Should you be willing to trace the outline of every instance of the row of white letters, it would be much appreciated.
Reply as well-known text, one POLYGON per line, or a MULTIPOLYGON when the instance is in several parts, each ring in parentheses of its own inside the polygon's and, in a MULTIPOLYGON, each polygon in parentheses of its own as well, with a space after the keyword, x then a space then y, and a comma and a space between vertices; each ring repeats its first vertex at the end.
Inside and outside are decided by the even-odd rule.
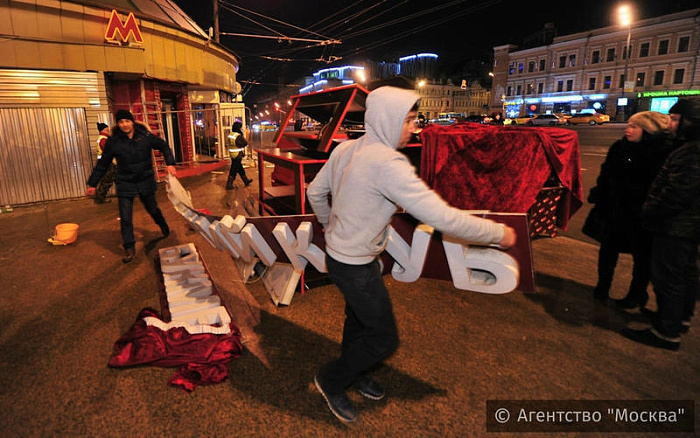
MULTIPOLYGON (((168 175, 168 195, 174 207, 212 246, 248 263, 253 262, 256 257, 268 267, 277 262, 278 257, 254 224, 248 223, 244 216, 239 215, 234 219, 229 214, 218 220, 212 221, 192 208, 191 198, 175 177, 168 175)), ((443 236, 442 242, 454 286, 458 289, 493 294, 507 293, 518 287, 519 277, 518 263, 513 257, 497 249, 467 245, 443 236)), ((391 270, 392 277, 401 282, 414 282, 420 277, 424 267, 433 229, 426 225, 419 225, 414 231, 411 246, 391 227, 386 251, 395 262, 391 270)), ((287 222, 277 222, 272 233, 295 270, 303 271, 309 262, 320 272, 327 272, 324 251, 313 243, 313 227, 311 221, 302 221, 294 232, 287 222)))

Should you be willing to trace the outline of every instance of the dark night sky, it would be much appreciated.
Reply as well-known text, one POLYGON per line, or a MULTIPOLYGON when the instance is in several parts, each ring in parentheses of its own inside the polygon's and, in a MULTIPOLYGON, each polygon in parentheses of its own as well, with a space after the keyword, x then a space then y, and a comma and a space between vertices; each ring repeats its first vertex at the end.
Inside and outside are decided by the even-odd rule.
MULTIPOLYGON (((242 58, 237 80, 242 83, 246 101, 253 102, 257 96, 277 89, 278 84, 287 84, 321 69, 332 65, 317 59, 341 58, 340 65, 363 59, 394 61, 399 56, 425 52, 438 53, 446 74, 452 74, 470 62, 482 61, 490 65, 493 47, 509 43, 519 44, 523 38, 540 30, 551 21, 562 35, 616 24, 615 11, 621 2, 605 0, 514 1, 510 0, 454 0, 450 1, 386 0, 335 1, 331 0, 225 0, 219 2, 220 31, 254 35, 275 35, 275 31, 289 37, 342 40, 342 45, 319 46, 308 42, 290 42, 248 37, 221 35, 220 42, 242 58)), ((697 1, 683 0, 639 0, 632 2, 637 20, 697 7, 697 1)), ((205 30, 213 25, 213 2, 208 0, 173 0, 205 30)))

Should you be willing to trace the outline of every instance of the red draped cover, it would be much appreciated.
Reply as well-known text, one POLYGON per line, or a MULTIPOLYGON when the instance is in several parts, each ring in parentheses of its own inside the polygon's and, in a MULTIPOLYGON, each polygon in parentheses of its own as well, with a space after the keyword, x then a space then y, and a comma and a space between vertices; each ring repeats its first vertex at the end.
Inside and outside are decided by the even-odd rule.
POLYGON ((448 126, 428 125, 421 133, 423 148, 421 157, 420 176, 450 204, 461 209, 482 209, 497 212, 509 212, 526 213, 534 203, 538 194, 554 171, 565 190, 557 212, 557 226, 566 230, 570 216, 581 207, 583 199, 583 191, 580 180, 580 154, 577 132, 567 129, 485 125, 473 123, 463 123, 448 126))
POLYGON ((155 310, 146 308, 141 311, 136 321, 126 333, 115 342, 113 355, 109 361, 110 367, 124 367, 148 364, 163 367, 179 367, 168 383, 191 392, 200 384, 220 383, 228 377, 228 363, 242 354, 242 348, 240 330, 232 323, 230 324, 231 332, 227 334, 191 334, 180 326, 164 331, 157 327, 147 325, 143 317, 154 317, 161 319, 155 310))

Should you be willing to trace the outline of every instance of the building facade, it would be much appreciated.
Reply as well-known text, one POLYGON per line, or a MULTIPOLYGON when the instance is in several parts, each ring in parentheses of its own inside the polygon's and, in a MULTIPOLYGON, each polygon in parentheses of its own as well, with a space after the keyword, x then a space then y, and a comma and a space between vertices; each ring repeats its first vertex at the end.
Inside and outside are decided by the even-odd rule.
MULTIPOLYGON (((437 119, 440 113, 457 113, 465 116, 486 114, 489 108, 490 92, 477 83, 468 84, 464 80, 460 85, 456 85, 450 80, 440 80, 436 78, 438 69, 438 55, 431 53, 421 53, 414 55, 410 55, 400 58, 398 63, 367 61, 360 65, 354 65, 334 67, 323 69, 306 78, 303 86, 299 88, 299 94, 303 94, 339 86, 351 84, 356 82, 364 84, 399 76, 412 80, 415 84, 415 89, 421 96, 420 113, 428 119, 437 119)), ((279 99, 284 100, 286 95, 279 99)))
POLYGON ((86 180, 96 161, 97 122, 114 125, 113 114, 118 109, 129 110, 155 133, 167 140, 179 164, 196 163, 204 139, 214 144, 206 151, 224 158, 223 146, 216 143, 235 117, 245 119, 243 103, 237 93, 241 90, 236 78, 239 62, 234 53, 211 41, 210 37, 170 0, 125 1, 37 0, 9 0, 0 3, 0 50, 3 59, 0 77, 0 204, 20 204, 83 196, 86 180))
POLYGON ((456 85, 450 80, 443 81, 424 79, 418 79, 416 90, 421 96, 421 101, 420 112, 425 116, 427 120, 438 119, 441 113, 456 113, 464 116, 477 115, 484 115, 487 113, 490 96, 490 92, 477 83, 456 85))
POLYGON ((512 44, 494 47, 493 83, 490 105, 492 111, 504 110, 507 117, 528 114, 551 113, 571 113, 591 108, 621 121, 638 111, 651 109, 665 111, 680 97, 700 96, 700 8, 635 22, 630 27, 612 26, 555 38, 548 44, 522 50, 512 44))

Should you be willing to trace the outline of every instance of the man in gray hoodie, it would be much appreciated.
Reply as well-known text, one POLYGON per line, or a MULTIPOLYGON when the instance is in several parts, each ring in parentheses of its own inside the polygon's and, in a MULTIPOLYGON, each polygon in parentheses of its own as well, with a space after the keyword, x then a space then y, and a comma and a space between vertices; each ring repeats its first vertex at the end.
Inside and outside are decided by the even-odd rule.
POLYGON ((381 400, 385 394, 383 388, 366 374, 395 351, 398 345, 398 335, 389 294, 383 282, 378 256, 386 246, 389 224, 397 208, 402 208, 417 219, 446 234, 472 242, 497 245, 503 249, 513 246, 517 236, 512 228, 475 216, 449 205, 417 176, 415 169, 397 149, 406 146, 414 130, 420 96, 413 91, 385 86, 371 92, 366 101, 365 134, 358 139, 341 143, 308 187, 307 197, 319 221, 325 227, 326 260, 329 276, 344 296, 346 317, 340 357, 324 366, 315 377, 315 385, 324 397, 332 413, 345 422, 355 422, 357 414, 345 390, 351 386, 367 398, 381 400))

